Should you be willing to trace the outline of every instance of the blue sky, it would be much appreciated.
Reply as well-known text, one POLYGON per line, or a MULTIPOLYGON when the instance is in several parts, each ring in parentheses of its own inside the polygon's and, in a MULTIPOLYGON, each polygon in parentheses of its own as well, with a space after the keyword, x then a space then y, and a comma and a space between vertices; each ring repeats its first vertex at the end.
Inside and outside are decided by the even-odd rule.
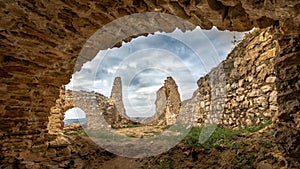
MULTIPOLYGON (((181 96, 181 100, 189 99, 197 87, 196 83, 198 79, 208 73, 210 69, 218 65, 221 61, 225 59, 227 55, 233 48, 233 34, 239 39, 243 39, 244 33, 224 31, 218 31, 215 27, 211 30, 202 30, 198 27, 192 31, 188 31, 184 33, 177 29, 171 33, 162 33, 158 32, 153 35, 148 35, 148 37, 139 37, 128 43, 123 43, 121 47, 100 51, 92 61, 85 63, 80 71, 73 74, 71 81, 67 86, 66 84, 67 89, 91 91, 95 91, 103 94, 109 97, 114 77, 119 76, 122 78, 123 90, 123 100, 125 105, 126 113, 130 116, 134 117, 138 116, 141 117, 150 116, 155 113, 155 105, 156 91, 162 86, 167 76, 172 76, 178 85, 181 96)), ((76 111, 67 113, 66 118, 70 118, 77 117, 76 111)))

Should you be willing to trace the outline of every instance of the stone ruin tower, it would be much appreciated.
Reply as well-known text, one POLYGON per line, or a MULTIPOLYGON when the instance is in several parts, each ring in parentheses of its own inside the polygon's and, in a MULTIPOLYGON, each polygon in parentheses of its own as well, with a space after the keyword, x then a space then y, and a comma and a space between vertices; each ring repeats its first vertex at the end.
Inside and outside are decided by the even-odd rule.
POLYGON ((164 81, 164 85, 156 92, 156 99, 155 103, 156 107, 156 112, 153 116, 148 118, 143 121, 144 124, 157 125, 163 125, 161 126, 167 125, 171 125, 175 123, 180 110, 181 104, 180 94, 179 94, 177 85, 172 77, 166 77, 168 78, 164 81))
POLYGON ((110 101, 111 102, 113 102, 116 108, 120 115, 124 117, 129 117, 126 114, 122 97, 122 84, 121 77, 115 77, 112 88, 111 92, 110 101))

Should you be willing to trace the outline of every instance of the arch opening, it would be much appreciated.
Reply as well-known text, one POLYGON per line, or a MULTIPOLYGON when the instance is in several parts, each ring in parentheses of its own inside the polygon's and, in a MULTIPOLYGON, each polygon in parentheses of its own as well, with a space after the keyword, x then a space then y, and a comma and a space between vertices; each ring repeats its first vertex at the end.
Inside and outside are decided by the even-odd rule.
MULTIPOLYGON (((243 38, 244 32, 238 32, 220 31, 215 28, 209 31, 197 27, 193 30, 183 32, 179 29, 175 29, 172 33, 157 32, 146 37, 140 37, 133 39, 129 42, 124 42, 120 48, 112 48, 105 50, 100 50, 93 60, 85 63, 80 71, 74 73, 70 82, 65 88, 78 91, 80 90, 100 93, 107 97, 110 97, 114 78, 121 75, 123 88, 122 92, 126 94, 123 97, 125 109, 128 109, 127 114, 132 117, 140 117, 143 119, 151 115, 136 112, 134 105, 130 105, 133 94, 132 84, 136 74, 145 70, 153 68, 166 73, 163 77, 153 78, 156 74, 151 74, 146 85, 153 88, 152 82, 158 81, 160 85, 156 85, 156 87, 139 94, 139 96, 148 96, 147 92, 152 93, 152 99, 151 103, 143 103, 144 99, 134 100, 141 106, 150 105, 153 109, 155 102, 155 94, 159 88, 163 85, 163 81, 166 77, 171 75, 176 76, 179 83, 180 94, 183 100, 190 99, 197 86, 196 81, 207 73, 221 62, 237 43, 236 42, 243 38), (144 64, 145 60, 149 61, 153 59, 156 65, 148 63, 144 64), (177 71, 178 66, 185 67, 185 71, 177 71), (165 67, 157 66, 160 63, 166 62, 165 67), (173 53, 175 56, 169 56, 169 59, 164 58, 173 53), (191 76, 186 79, 187 73, 191 76), (154 57, 148 59, 146 57, 154 57), (129 106, 132 106, 131 111, 129 106), (178 57, 176 62, 176 57, 178 57)), ((135 91, 139 89, 144 91, 143 86, 140 88, 135 87, 135 91)), ((135 85, 142 85, 135 82, 135 85)))
POLYGON ((86 119, 86 113, 81 109, 77 107, 73 107, 75 108, 72 108, 68 110, 64 113, 65 115, 63 122, 64 120, 64 126, 67 126, 71 124, 80 123, 84 126, 88 124, 88 121, 86 119))
MULTIPOLYGON (((260 94, 251 96, 252 88, 245 93, 239 91, 247 87, 247 85, 252 84, 251 79, 247 76, 253 75, 252 79, 257 78, 259 82, 256 82, 259 88, 263 88, 260 90, 266 90, 267 93, 271 93, 275 90, 275 86, 274 82, 266 82, 271 84, 268 86, 264 86, 266 78, 270 80, 270 79, 274 79, 273 69, 272 65, 274 60, 273 58, 275 55, 265 58, 257 58, 255 57, 248 59, 252 62, 248 63, 254 66, 239 70, 236 66, 240 64, 247 64, 241 60, 247 57, 247 52, 252 52, 247 43, 257 43, 259 44, 271 38, 269 33, 260 33, 260 30, 255 30, 247 36, 251 36, 254 38, 246 42, 245 42, 240 45, 235 43, 239 41, 236 36, 236 33, 231 32, 226 32, 230 35, 223 35, 226 41, 229 48, 223 47, 225 46, 220 39, 214 39, 214 37, 221 37, 222 35, 215 32, 211 35, 205 34, 206 38, 211 36, 212 41, 220 43, 218 47, 218 50, 213 54, 217 54, 221 53, 225 54, 224 59, 216 58, 215 59, 220 61, 211 65, 207 71, 207 65, 203 65, 203 60, 208 58, 201 58, 199 63, 202 63, 202 71, 206 69, 206 72, 202 72, 203 75, 208 73, 211 75, 216 74, 219 79, 218 69, 213 67, 221 63, 224 64, 225 74, 232 76, 236 76, 241 72, 241 76, 230 79, 226 86, 227 87, 229 85, 230 90, 234 90, 229 93, 240 93, 237 99, 228 99, 225 104, 229 105, 227 112, 222 118, 221 124, 225 126, 231 127, 235 127, 259 124, 261 122, 265 122, 265 120, 269 120, 276 112, 277 105, 276 101, 272 101, 271 105, 273 110, 269 109, 269 101, 266 102, 264 101, 269 100, 269 96, 265 96, 264 94, 260 94), (247 106, 253 102, 255 104, 250 106, 254 111, 260 111, 259 116, 253 112, 248 113, 240 114, 242 110, 238 103, 233 102, 241 102, 247 106), (220 47, 226 48, 226 50, 231 51, 236 44, 239 49, 235 52, 233 52, 232 56, 228 56, 228 60, 224 60, 228 53, 221 51, 220 47), (259 33, 261 40, 258 40, 259 38, 253 35, 259 33), (258 72, 264 72, 267 71, 265 75, 258 74, 258 72), (250 73, 252 68, 259 71, 250 73), (229 112, 229 111, 233 110, 238 112, 236 114, 229 112), (270 69, 266 68, 266 63, 269 63, 270 69), (234 117, 230 117, 229 118, 230 114, 234 114, 234 117), (260 80, 258 76, 264 76, 260 80), (250 50, 245 53, 245 49, 250 50), (214 36, 213 34, 219 34, 214 36), (236 71, 234 74, 233 70, 236 71), (263 110, 265 113, 263 114, 263 110)), ((149 35, 148 37, 142 37, 143 39, 134 39, 129 43, 124 43, 121 48, 113 48, 106 51, 100 51, 98 55, 90 62, 84 64, 81 72, 78 72, 77 77, 83 78, 78 81, 86 82, 82 84, 77 84, 73 82, 73 87, 77 85, 79 87, 88 87, 85 90, 95 91, 93 90, 97 89, 92 87, 98 87, 102 85, 108 85, 108 80, 105 80, 105 77, 97 75, 98 72, 106 74, 110 73, 112 75, 107 77, 112 78, 111 82, 116 76, 120 76, 123 80, 123 77, 129 74, 133 78, 129 78, 127 88, 134 82, 131 80, 138 77, 132 75, 138 75, 142 71, 147 70, 143 68, 148 65, 146 64, 142 64, 142 61, 147 61, 147 55, 152 55, 148 53, 155 53, 155 50, 161 51, 160 45, 167 43, 176 44, 172 41, 179 39, 182 40, 184 45, 190 45, 187 39, 186 41, 179 38, 185 37, 183 34, 195 35, 193 31, 201 31, 196 29, 192 31, 188 31, 184 33, 180 32, 170 33, 169 34, 163 33, 157 33, 153 35, 149 35), (88 79, 84 79, 80 73, 92 75, 90 81, 92 82, 90 90, 87 85, 88 79), (153 48, 153 45, 145 45, 148 38, 153 38, 157 41, 150 41, 150 43, 156 42, 162 44, 155 44, 157 48, 153 48), (130 73, 126 72, 126 70, 130 70, 133 66, 136 70, 138 63, 142 65, 143 69, 133 72, 129 71, 130 73), (118 58, 118 54, 121 55, 118 62, 114 65, 110 65, 111 62, 109 57, 114 58, 113 62, 116 62, 116 58, 118 58), (140 50, 136 50, 134 45, 136 41, 138 45, 143 46, 147 46, 140 50), (173 37, 163 42, 161 37, 166 36, 173 37), (126 55, 124 55, 127 51, 130 59, 128 62, 126 59, 126 55), (134 54, 136 54, 142 59, 135 58, 134 54), (95 85, 95 81, 103 82, 95 85), (102 56, 104 58, 99 59, 98 56, 102 56), (145 39, 145 44, 141 43, 145 39), (121 52, 117 53, 119 49, 121 52), (149 48, 152 51, 148 51, 149 48), (92 62, 96 60, 98 62, 92 62), (118 71, 122 73, 118 74, 118 71), (103 79, 98 78, 102 77, 103 79), (106 67, 102 66, 105 65, 106 67)), ((199 73, 197 78, 198 82, 197 87, 193 89, 191 89, 190 98, 188 98, 180 103, 183 105, 190 104, 187 100, 191 99, 191 96, 195 90, 201 90, 202 86, 205 90, 205 88, 210 87, 203 84, 208 82, 209 85, 214 85, 213 83, 209 84, 210 83, 209 76, 203 76, 199 75, 201 71, 195 69, 191 69, 188 71, 199 73)), ((206 121, 205 118, 210 116, 209 114, 204 117, 200 117, 195 121, 200 125, 204 123, 215 123, 215 121, 206 121)), ((201 108, 210 109, 215 109, 205 100, 199 101, 201 108), (204 107, 202 107, 202 102, 204 102, 204 107)), ((274 51, 276 46, 270 46, 267 51, 274 51)), ((262 53, 267 52, 256 46, 254 51, 257 50, 261 51, 262 53)), ((166 58, 166 53, 159 53, 158 55, 166 58)), ((206 97, 210 97, 209 95, 199 92, 202 96, 206 97)), ((188 57, 185 55, 182 57, 178 56, 183 60, 188 57)), ((173 53, 176 48, 170 48, 173 53)), ((189 47, 189 50, 193 52, 200 49, 191 50, 189 47)), ((158 59, 154 56, 151 56, 152 59, 158 59)), ((190 40, 192 36, 185 38, 190 40)), ((210 54, 209 59, 214 58, 210 54)), ((218 119, 212 115, 211 120, 215 118, 218 119)), ((178 49, 181 43, 176 46, 178 49)), ((206 90, 209 91, 213 89, 209 88, 206 90)), ((184 53, 188 53, 186 48, 184 53)), ((195 59, 190 59, 195 63, 195 59)), ((112 95, 111 93, 108 93, 107 96, 112 95)), ((159 62, 166 61, 164 60, 159 60, 159 62)), ((207 54, 208 56, 208 52, 201 52, 207 54)), ((196 80, 193 81, 193 83, 196 84, 196 80)), ((101 89, 107 92, 109 90, 101 89)), ((193 73, 189 76, 193 77, 193 73)), ((204 109, 202 113, 206 113, 204 109)), ((213 50, 215 50, 216 46, 215 45, 213 50)), ((194 64, 199 67, 199 64, 194 64)), ((204 44, 202 47, 206 48, 204 44)), ((187 61, 185 65, 189 64, 187 61)), ((174 66, 173 63, 169 65, 174 66)), ((113 86, 108 88, 114 88, 113 86)), ((171 60, 166 60, 169 62, 171 60)), ((124 89, 120 91, 124 91, 124 89)), ((180 55, 180 49, 179 52, 180 55)))

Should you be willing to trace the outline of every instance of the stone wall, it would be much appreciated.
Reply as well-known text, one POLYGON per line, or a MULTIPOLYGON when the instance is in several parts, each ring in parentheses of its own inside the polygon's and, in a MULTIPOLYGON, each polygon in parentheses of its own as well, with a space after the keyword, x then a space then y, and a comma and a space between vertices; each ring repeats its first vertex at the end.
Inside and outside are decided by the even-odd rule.
POLYGON ((128 118, 128 115, 127 117, 126 112, 124 106, 122 92, 123 94, 122 89, 122 82, 121 77, 115 77, 112 88, 111 92, 111 96, 110 97, 111 102, 114 102, 115 106, 117 110, 120 114, 120 115, 128 118))
POLYGON ((127 124, 132 122, 126 114, 122 99, 122 83, 120 77, 116 77, 113 84, 111 92, 111 97, 109 98, 99 93, 95 92, 79 91, 65 90, 65 86, 62 86, 60 92, 59 99, 56 100, 56 105, 51 108, 49 119, 48 129, 50 133, 60 133, 64 126, 63 120, 66 111, 72 108, 77 107, 81 109, 85 112, 88 123, 88 128, 96 128, 111 127, 116 128, 123 127, 127 124))
MULTIPOLYGON (((292 140, 293 144, 288 148, 282 143, 285 152, 293 149, 299 135, 297 113, 299 114, 299 104, 298 71, 289 72, 289 70, 297 70, 299 63, 299 47, 292 48, 292 50, 285 50, 286 47, 299 43, 300 18, 299 11, 299 1, 232 0, 174 1, 89 1, 75 0, 53 1, 33 1, 9 0, 0 2, 0 76, 0 91, 1 95, 0 102, 0 138, 0 157, 3 167, 12 166, 17 160, 21 165, 33 159, 25 155, 31 153, 42 154, 47 147, 48 141, 56 138, 49 134, 47 129, 51 107, 55 106, 55 102, 59 95, 59 90, 61 86, 68 83, 73 73, 76 60, 83 45, 94 32, 116 18, 135 13, 144 12, 159 12, 172 14, 185 19, 206 29, 210 29, 214 25, 221 29, 245 31, 255 26, 260 27, 266 27, 272 25, 279 25, 278 37, 280 40, 276 63, 277 89, 279 97, 279 109, 284 115, 278 122, 277 129, 283 142, 292 140), (285 92, 284 87, 290 88, 290 92, 285 92)), ((193 28, 181 24, 172 22, 158 14, 153 20, 135 27, 136 37, 142 33, 146 34, 161 31, 171 32, 177 27, 184 30, 193 28), (149 28, 145 33, 144 28, 149 28)), ((109 48, 117 45, 114 38, 110 44, 94 50, 92 44, 90 52, 109 48)), ((107 36, 116 34, 115 30, 109 30, 107 36)), ((82 64, 92 58, 81 59, 82 64)), ((295 149, 299 151, 299 144, 295 149)), ((128 37, 123 37, 120 42, 128 37)), ((110 41, 109 37, 104 41, 110 41)), ((137 25, 133 22, 128 24, 137 25)))
MULTIPOLYGON (((63 121, 65 117, 65 112, 69 109, 74 107, 72 103, 68 102, 67 103, 66 97, 66 91, 64 86, 62 86, 60 90, 59 98, 56 101, 56 105, 51 108, 49 118, 48 129, 49 133, 61 133, 63 128, 64 128, 64 123, 63 121), (69 106, 66 106, 67 105, 69 106)), ((71 95, 69 94, 67 94, 67 95, 71 95)))
POLYGON ((147 118, 142 121, 142 123, 150 125, 171 125, 175 123, 180 110, 181 105, 181 101, 179 92, 178 91, 178 87, 176 83, 172 77, 166 77, 168 78, 164 81, 164 85, 156 92, 156 100, 155 102, 156 110, 155 114, 151 117, 147 118))
POLYGON ((277 54, 275 68, 277 79, 276 87, 278 92, 277 97, 277 101, 280 106, 278 111, 279 113, 276 119, 276 128, 277 130, 274 137, 276 142, 281 145, 282 151, 287 155, 288 159, 292 166, 300 166, 300 143, 300 101, 300 74, 299 76, 300 68, 300 39, 299 35, 294 37, 281 35, 281 38, 278 40, 279 46, 277 54))
MULTIPOLYGON (((250 126, 270 119, 278 114, 277 95, 276 85, 275 83, 276 79, 274 66, 275 62, 274 60, 278 46, 278 42, 273 36, 274 28, 269 28, 265 30, 255 30, 247 35, 245 39, 239 44, 217 68, 212 69, 210 73, 198 80, 198 89, 195 91, 192 99, 187 101, 192 108, 195 113, 196 124, 197 126, 202 125, 205 123, 218 123, 227 127, 250 126)), ((183 111, 193 111, 183 107, 182 113, 187 113, 183 111)))
POLYGON ((65 113, 68 110, 75 107, 79 108, 85 112, 86 117, 88 124, 87 126, 89 129, 114 127, 115 128, 121 127, 130 122, 130 120, 124 117, 118 110, 114 100, 112 100, 101 94, 96 92, 78 91, 66 90, 62 87, 59 98, 56 102, 56 106, 51 108, 51 113, 49 117, 49 123, 48 128, 50 133, 58 133, 62 132, 64 125, 63 121, 65 113))
POLYGON ((53 107, 52 110, 60 110, 59 112, 55 111, 51 111, 51 115, 49 121, 49 131, 61 130, 64 126, 63 121, 65 112, 70 109, 75 107, 79 108, 85 112, 86 118, 88 122, 88 128, 94 128, 107 127, 108 125, 103 118, 103 116, 100 116, 104 113, 103 107, 105 107, 106 106, 108 102, 108 98, 101 94, 95 92, 77 91, 65 90, 61 90, 60 94, 60 98, 57 101, 57 106, 53 107))

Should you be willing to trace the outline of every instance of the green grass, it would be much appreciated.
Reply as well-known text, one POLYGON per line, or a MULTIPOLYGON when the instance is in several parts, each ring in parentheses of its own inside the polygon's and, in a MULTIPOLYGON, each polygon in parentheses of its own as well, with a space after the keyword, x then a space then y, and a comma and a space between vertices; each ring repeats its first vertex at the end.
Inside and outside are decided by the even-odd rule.
POLYGON ((208 140, 202 144, 199 143, 199 138, 200 134, 203 129, 202 127, 200 128, 192 128, 188 135, 183 139, 183 143, 190 145, 188 146, 197 147, 202 147, 206 149, 215 148, 227 147, 237 149, 243 147, 237 143, 230 143, 230 142, 238 137, 242 136, 243 133, 251 132, 255 132, 260 130, 264 128, 272 123, 270 119, 268 121, 259 124, 255 126, 248 126, 243 128, 233 129, 226 128, 219 126, 217 126, 215 130, 208 140))
POLYGON ((104 130, 86 129, 84 130, 68 131, 64 131, 65 136, 66 135, 73 136, 83 136, 99 138, 107 140, 117 140, 129 138, 125 136, 115 132, 104 130))
POLYGON ((265 121, 267 122, 259 123, 258 125, 252 126, 248 127, 250 126, 247 126, 244 128, 241 129, 247 132, 255 132, 260 130, 272 124, 272 121, 270 120, 265 121))
POLYGON ((254 167, 252 165, 255 160, 255 156, 250 152, 246 152, 248 153, 238 155, 233 158, 232 162, 235 164, 234 169, 238 169, 245 168, 254 169, 254 167))
POLYGON ((74 131, 66 131, 62 132, 66 135, 73 136, 87 136, 87 135, 84 130, 78 130, 74 131))
POLYGON ((203 128, 192 128, 190 132, 184 139, 184 143, 196 147, 202 147, 207 149, 212 148, 219 148, 221 145, 230 141, 241 135, 243 133, 239 130, 234 130, 225 128, 218 126, 212 134, 207 141, 202 144, 199 143, 199 137, 201 132, 203 128))

